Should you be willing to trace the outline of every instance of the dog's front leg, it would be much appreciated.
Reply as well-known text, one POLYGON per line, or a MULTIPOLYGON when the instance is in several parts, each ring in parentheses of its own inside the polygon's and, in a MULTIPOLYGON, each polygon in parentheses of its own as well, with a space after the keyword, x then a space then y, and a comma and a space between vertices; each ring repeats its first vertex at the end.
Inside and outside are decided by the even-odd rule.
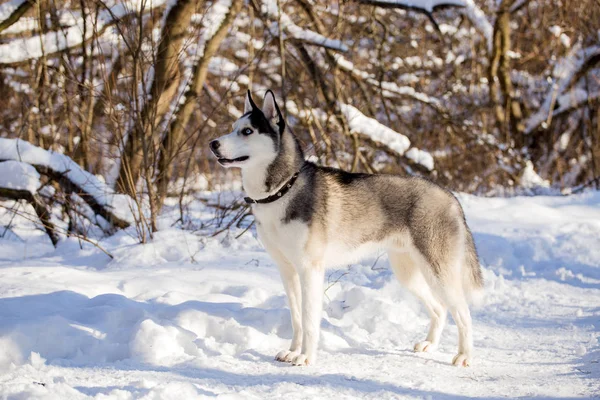
POLYGON ((276 360, 284 362, 290 362, 300 354, 303 336, 302 323, 302 314, 301 310, 302 304, 302 297, 300 279, 298 274, 292 265, 281 257, 277 262, 283 283, 288 299, 290 310, 291 319, 293 331, 293 338, 289 350, 282 350, 275 356, 276 360))
POLYGON ((267 251, 277 264, 288 299, 293 332, 293 338, 289 350, 285 350, 279 351, 275 357, 276 361, 290 362, 300 354, 302 343, 302 314, 301 310, 302 304, 302 297, 300 279, 297 271, 275 244, 269 240, 269 236, 260 223, 257 223, 257 232, 262 243, 267 251))
POLYGON ((300 354, 291 361, 295 365, 307 365, 315 363, 320 331, 321 318, 323 306, 322 304, 324 271, 320 264, 312 264, 306 266, 299 271, 301 285, 302 299, 302 323, 303 331, 302 350, 300 354))

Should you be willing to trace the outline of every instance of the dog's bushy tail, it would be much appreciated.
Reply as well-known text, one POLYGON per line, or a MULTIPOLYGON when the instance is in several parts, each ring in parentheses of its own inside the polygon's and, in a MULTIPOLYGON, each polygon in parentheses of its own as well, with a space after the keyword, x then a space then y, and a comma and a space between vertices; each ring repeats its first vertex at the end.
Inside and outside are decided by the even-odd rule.
POLYGON ((469 302, 477 304, 480 303, 483 296, 484 281, 480 264, 472 234, 467 226, 466 230, 465 253, 465 264, 463 286, 466 295, 469 302))

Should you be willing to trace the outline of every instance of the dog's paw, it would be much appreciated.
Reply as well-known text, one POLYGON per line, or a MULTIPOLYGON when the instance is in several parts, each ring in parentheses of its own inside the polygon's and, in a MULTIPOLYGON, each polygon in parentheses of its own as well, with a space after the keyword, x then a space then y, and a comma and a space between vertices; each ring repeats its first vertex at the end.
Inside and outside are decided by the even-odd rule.
POLYGON ((437 346, 436 344, 426 340, 425 341, 419 342, 414 345, 414 351, 417 352, 430 352, 435 350, 437 346))
POLYGON ((453 358, 452 363, 454 366, 463 367, 468 367, 470 366, 472 361, 472 357, 470 355, 463 353, 459 353, 453 358))
POLYGON ((282 362, 293 362, 291 361, 301 353, 293 351, 287 350, 282 350, 275 356, 275 360, 282 362))
POLYGON ((295 366, 307 366, 312 364, 312 361, 307 355, 303 354, 298 354, 297 356, 292 359, 291 363, 295 366))

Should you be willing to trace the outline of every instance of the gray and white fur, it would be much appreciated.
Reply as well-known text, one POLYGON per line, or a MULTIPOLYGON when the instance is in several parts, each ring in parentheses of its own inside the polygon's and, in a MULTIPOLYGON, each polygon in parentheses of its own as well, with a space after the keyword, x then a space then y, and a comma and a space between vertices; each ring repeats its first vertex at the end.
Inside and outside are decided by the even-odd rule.
POLYGON ((265 198, 277 192, 299 170, 298 178, 288 192, 276 201, 266 204, 252 204, 259 238, 278 266, 290 306, 293 336, 290 348, 279 352, 275 359, 297 365, 314 364, 316 360, 322 309, 324 270, 328 268, 346 265, 381 250, 387 251, 391 267, 400 282, 423 302, 432 320, 426 339, 415 344, 414 351, 421 352, 433 351, 438 345, 448 310, 456 323, 459 333, 458 353, 451 362, 458 366, 470 366, 473 354, 472 324, 468 301, 484 285, 474 243, 459 202, 450 192, 424 179, 384 175, 350 173, 337 169, 318 166, 305 160, 297 138, 288 130, 272 92, 267 91, 262 110, 255 105, 249 91, 246 99, 244 115, 234 123, 232 132, 211 142, 210 148, 223 166, 241 168, 244 190, 253 199, 265 198))

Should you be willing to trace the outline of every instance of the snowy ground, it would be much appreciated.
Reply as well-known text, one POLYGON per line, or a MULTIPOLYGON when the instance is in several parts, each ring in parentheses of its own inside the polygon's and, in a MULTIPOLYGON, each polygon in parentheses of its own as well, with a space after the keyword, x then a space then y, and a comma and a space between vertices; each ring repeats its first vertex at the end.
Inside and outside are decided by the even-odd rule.
MULTIPOLYGON (((567 197, 480 198, 460 195, 485 268, 486 294, 482 305, 473 311, 477 355, 472 368, 455 368, 449 364, 456 350, 457 330, 452 321, 447 327, 438 353, 414 354, 412 344, 424 338, 429 320, 419 303, 398 285, 389 271, 385 256, 333 272, 328 277, 319 364, 303 368, 275 362, 272 356, 288 345, 291 333, 284 293, 274 264, 250 232, 234 239, 242 230, 207 239, 174 228, 162 230, 151 244, 136 245, 131 232, 123 232, 100 243, 116 257, 113 261, 91 245, 80 246, 76 240, 62 242, 55 251, 42 233, 25 224, 17 225, 12 232, 0 227, 0 342, 0 399, 193 399, 197 398, 290 399, 396 398, 513 397, 591 397, 600 395, 600 192, 567 197)), ((213 212, 196 204, 193 213, 198 220, 211 217, 213 212)), ((11 217, 0 207, 0 226, 8 223, 11 217)))

